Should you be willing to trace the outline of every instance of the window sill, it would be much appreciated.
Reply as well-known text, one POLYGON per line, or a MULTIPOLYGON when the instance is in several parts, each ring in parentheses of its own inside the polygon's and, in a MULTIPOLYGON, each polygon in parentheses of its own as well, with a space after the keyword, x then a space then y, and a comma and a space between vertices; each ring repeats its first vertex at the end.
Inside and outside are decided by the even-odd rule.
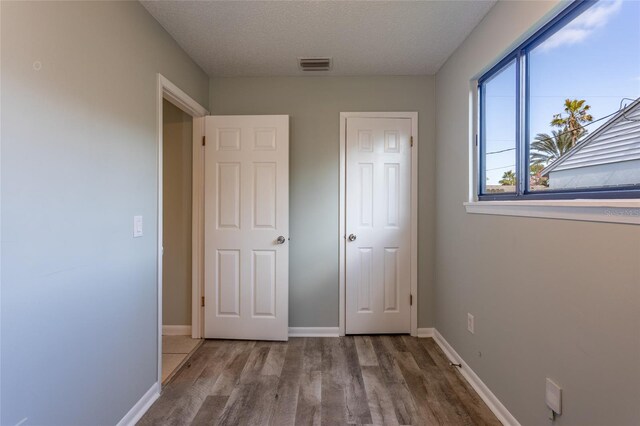
POLYGON ((640 200, 538 200, 516 201, 477 201, 464 203, 466 213, 477 214, 530 217, 541 218, 629 224, 640 225, 640 200))

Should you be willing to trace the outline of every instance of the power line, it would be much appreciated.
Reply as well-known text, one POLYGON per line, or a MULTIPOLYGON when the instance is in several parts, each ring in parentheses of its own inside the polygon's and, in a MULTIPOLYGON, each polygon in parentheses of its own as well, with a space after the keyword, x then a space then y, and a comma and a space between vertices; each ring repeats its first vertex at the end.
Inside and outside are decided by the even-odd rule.
POLYGON ((505 152, 514 150, 517 148, 508 148, 510 149, 499 150, 497 151, 487 152, 486 155, 496 154, 505 152))
POLYGON ((491 171, 503 169, 514 167, 515 167, 515 165, 512 165, 508 166, 499 167, 495 168, 487 169, 484 171, 491 171))

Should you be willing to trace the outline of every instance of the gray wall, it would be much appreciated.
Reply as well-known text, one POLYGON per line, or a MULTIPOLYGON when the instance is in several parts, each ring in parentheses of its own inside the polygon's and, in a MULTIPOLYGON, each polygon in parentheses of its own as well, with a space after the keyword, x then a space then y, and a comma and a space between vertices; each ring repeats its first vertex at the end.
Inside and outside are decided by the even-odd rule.
POLYGON ((435 326, 520 422, 525 425, 550 425, 544 401, 545 377, 551 377, 563 388, 564 408, 555 425, 636 425, 640 418, 640 367, 640 226, 466 214, 463 205, 468 196, 469 118, 469 81, 501 56, 506 49, 556 6, 556 2, 499 2, 437 74, 437 215, 435 309, 435 326), (466 331, 466 312, 475 314, 475 335, 466 331))
POLYGON ((210 86, 210 103, 212 114, 287 114, 291 115, 290 152, 290 327, 337 327, 339 318, 338 255, 339 127, 339 113, 351 111, 419 111, 419 117, 419 286, 419 327, 433 326, 433 298, 432 289, 433 267, 435 177, 434 122, 435 110, 434 77, 290 77, 268 78, 212 78, 210 86))
POLYGON ((117 423, 156 380, 157 324, 156 257, 157 235, 157 165, 156 72, 161 72, 202 104, 207 105, 208 79, 138 2, 1 2, 2 99, 1 152, 2 299, 1 304, 2 361, 1 370, 1 424, 12 425, 28 417, 26 424, 104 425, 117 423), (132 239, 133 215, 144 215, 144 237, 132 239), (33 65, 37 60, 43 65, 37 72, 33 65))
POLYGON ((163 270, 163 325, 191 325, 191 314, 192 266, 191 262, 192 236, 192 144, 193 122, 192 117, 164 99, 163 106, 163 270))

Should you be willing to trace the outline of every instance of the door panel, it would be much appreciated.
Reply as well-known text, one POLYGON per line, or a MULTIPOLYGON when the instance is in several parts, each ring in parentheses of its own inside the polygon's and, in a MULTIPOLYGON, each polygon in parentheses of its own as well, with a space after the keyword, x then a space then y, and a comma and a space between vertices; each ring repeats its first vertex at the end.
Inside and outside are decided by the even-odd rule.
POLYGON ((219 187, 216 195, 218 210, 218 228, 236 229, 240 229, 240 163, 217 163, 216 165, 218 172, 218 183, 219 187))
POLYGON ((372 304, 372 278, 373 268, 372 249, 368 247, 360 247, 356 255, 360 257, 358 259, 359 275, 356 282, 358 287, 358 301, 357 312, 371 312, 372 304))
POLYGON ((276 292, 276 250, 254 250, 252 262, 252 280, 253 284, 252 293, 253 298, 252 302, 253 310, 253 316, 260 316, 275 317, 276 311, 276 302, 275 298, 276 292))
POLYGON ((353 234, 356 240, 346 240, 346 334, 383 333, 410 333, 411 241, 411 145, 411 119, 373 118, 348 118, 346 129, 346 236, 353 234))
POLYGON ((277 163, 254 163, 253 168, 254 181, 253 184, 253 191, 254 195, 253 200, 253 227, 264 229, 276 229, 276 206, 277 202, 276 197, 276 175, 277 163))
POLYGON ((205 151, 205 321, 204 337, 211 338, 274 340, 287 340, 288 334, 288 166, 289 133, 288 116, 210 116, 205 119, 207 145, 205 151), (284 243, 277 242, 280 236, 284 237, 284 243))
POLYGON ((392 248, 384 248, 384 312, 398 312, 399 306, 398 302, 400 286, 399 285, 399 279, 398 275, 399 271, 398 265, 399 261, 398 256, 398 248, 394 247, 392 248))
POLYGON ((218 271, 216 283, 217 289, 217 314, 227 316, 239 316, 240 312, 240 250, 217 250, 217 267, 218 271), (220 283, 225 283, 225 285, 220 285, 220 283))

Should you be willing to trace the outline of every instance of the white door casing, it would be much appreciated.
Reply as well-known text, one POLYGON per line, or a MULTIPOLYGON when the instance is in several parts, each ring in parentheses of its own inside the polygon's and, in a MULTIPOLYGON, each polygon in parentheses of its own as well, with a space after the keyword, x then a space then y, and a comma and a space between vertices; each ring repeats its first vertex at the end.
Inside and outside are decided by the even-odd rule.
POLYGON ((410 302, 412 274, 412 155, 411 150, 412 120, 407 118, 382 118, 349 117, 346 121, 346 147, 345 234, 346 334, 384 333, 409 333, 411 329, 411 309, 410 302))
POLYGON ((288 116, 207 116, 205 124, 206 141, 205 154, 205 324, 204 337, 209 338, 268 340, 288 340, 288 264, 289 120, 288 116))

